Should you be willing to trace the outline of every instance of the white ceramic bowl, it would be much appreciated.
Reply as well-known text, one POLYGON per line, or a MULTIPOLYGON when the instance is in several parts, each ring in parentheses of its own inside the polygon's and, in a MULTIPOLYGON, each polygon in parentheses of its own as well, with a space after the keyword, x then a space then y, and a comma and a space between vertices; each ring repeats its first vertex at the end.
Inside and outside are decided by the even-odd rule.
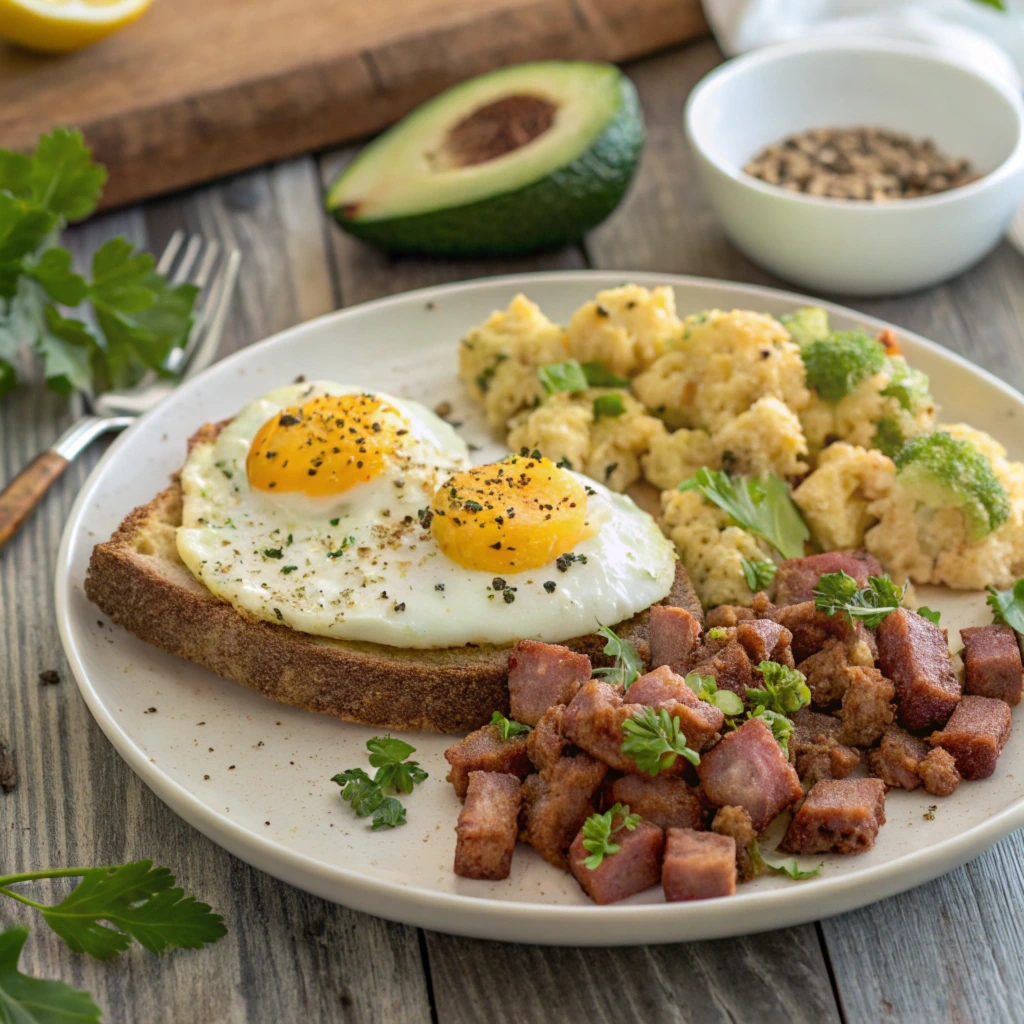
POLYGON ((693 89, 684 114, 687 136, 698 163, 707 197, 733 243, 753 260, 782 277, 813 290, 858 295, 894 294, 933 285, 961 272, 983 257, 1003 235, 1024 192, 1024 103, 1008 85, 947 60, 916 44, 861 39, 794 43, 768 48, 730 61, 709 74, 693 89), (765 146, 809 128, 855 125, 883 127, 933 139, 947 155, 968 157, 982 176, 972 184, 932 196, 881 203, 813 197, 772 186, 742 172, 747 161, 765 146))

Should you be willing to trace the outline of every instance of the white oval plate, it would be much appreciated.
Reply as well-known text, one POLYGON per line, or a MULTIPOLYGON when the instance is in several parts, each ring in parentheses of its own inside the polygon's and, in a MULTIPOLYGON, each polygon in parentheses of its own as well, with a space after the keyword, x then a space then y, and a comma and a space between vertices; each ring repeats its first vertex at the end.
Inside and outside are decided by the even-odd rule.
MULTIPOLYGON (((420 400, 429 407, 448 399, 467 439, 484 444, 480 460, 500 454, 456 382, 456 343, 465 331, 522 290, 561 323, 598 290, 624 282, 674 285, 679 311, 742 307, 779 314, 811 300, 769 289, 648 273, 570 272, 500 278, 418 291, 351 308, 305 323, 231 356, 188 383, 116 441, 91 474, 67 522, 57 563, 56 606, 64 648, 84 698, 107 737, 148 786, 189 823, 237 856, 295 886, 355 909, 436 930, 486 938, 550 944, 614 945, 700 939, 786 926, 848 910, 915 886, 963 863, 1024 822, 1024 731, 1016 729, 991 780, 963 784, 951 799, 893 791, 886 800, 888 821, 871 853, 856 857, 828 857, 820 878, 799 883, 772 877, 744 885, 733 898, 667 906, 657 888, 604 909, 586 900, 571 877, 552 868, 524 843, 517 847, 509 880, 496 883, 465 881, 451 872, 458 801, 446 781, 442 753, 452 738, 427 734, 406 735, 431 777, 406 798, 408 825, 375 834, 342 803, 331 775, 366 762, 365 742, 375 731, 277 704, 194 665, 151 648, 109 624, 85 598, 82 585, 92 546, 108 537, 128 510, 151 499, 183 461, 186 439, 198 425, 230 416, 246 401, 299 375, 348 381, 420 400), (934 821, 924 818, 930 804, 935 804, 934 821)), ((967 420, 1003 441, 1016 459, 1024 455, 1014 424, 1024 412, 1024 398, 996 378, 930 342, 897 329, 911 363, 928 373, 947 421, 967 420)), ((951 627, 988 620, 982 596, 925 591, 921 596, 951 627)), ((889 325, 829 305, 836 327, 889 325)))

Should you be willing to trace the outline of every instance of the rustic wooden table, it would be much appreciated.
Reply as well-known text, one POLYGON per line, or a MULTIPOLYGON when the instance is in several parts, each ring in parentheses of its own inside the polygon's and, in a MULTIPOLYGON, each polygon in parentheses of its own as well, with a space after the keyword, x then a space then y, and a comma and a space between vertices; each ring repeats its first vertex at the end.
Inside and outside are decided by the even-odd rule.
MULTIPOLYGON (((109 964, 70 954, 45 927, 34 927, 22 969, 89 989, 112 1022, 377 1021, 393 1024, 553 1021, 736 1022, 1017 1021, 1024 996, 1024 835, 1012 835, 975 861, 929 885, 839 918, 740 939, 641 948, 551 949, 461 939, 386 922, 311 897, 245 865, 194 831, 157 800, 123 763, 90 717, 62 657, 52 603, 52 577, 61 529, 76 493, 102 450, 98 443, 66 476, 21 533, 0 554, 0 733, 14 749, 21 783, 0 801, 0 866, 9 871, 153 858, 225 915, 229 936, 212 948, 155 958, 138 947, 109 964), (38 672, 56 668, 63 683, 40 686, 38 672)), ((355 148, 304 158, 98 219, 70 233, 82 253, 116 232, 158 251, 176 227, 223 239, 243 250, 245 263, 224 352, 336 308, 433 283, 517 271, 584 267, 666 271, 778 285, 729 246, 702 199, 681 130, 681 109, 689 88, 721 59, 714 45, 706 41, 631 65, 648 118, 649 136, 639 180, 624 207, 582 246, 538 258, 474 263, 384 258, 340 234, 322 214, 322 188, 354 154, 355 148)), ((1018 387, 1024 386, 1024 261, 1005 243, 985 263, 948 285, 912 296, 856 304, 959 351, 1018 387)), ((21 388, 0 406, 0 480, 7 479, 69 424, 75 410, 40 388, 21 388)), ((4 906, 4 919, 29 920, 21 906, 4 906)))

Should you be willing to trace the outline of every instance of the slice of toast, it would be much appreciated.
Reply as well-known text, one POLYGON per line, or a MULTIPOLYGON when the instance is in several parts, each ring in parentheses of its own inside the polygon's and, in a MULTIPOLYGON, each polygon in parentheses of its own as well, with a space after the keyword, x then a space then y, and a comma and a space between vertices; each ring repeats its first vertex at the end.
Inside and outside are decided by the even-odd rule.
MULTIPOLYGON (((213 594, 187 570, 177 551, 176 530, 182 519, 182 491, 176 477, 168 488, 127 516, 110 540, 94 547, 85 582, 85 594, 114 621, 140 639, 167 652, 192 661, 278 701, 383 729, 465 732, 488 722, 494 710, 508 711, 507 666, 509 646, 473 645, 440 649, 408 649, 315 636, 246 616, 213 594)), ((665 603, 687 608, 703 622, 701 607, 682 563, 677 563, 675 583, 665 603)), ((635 644, 646 662, 648 653, 648 613, 643 612, 615 627, 619 635, 635 644)), ((587 653, 596 665, 610 663, 601 651, 606 641, 597 634, 564 641, 566 646, 587 653)), ((220 426, 205 426, 191 439, 190 446, 214 438, 220 426)))

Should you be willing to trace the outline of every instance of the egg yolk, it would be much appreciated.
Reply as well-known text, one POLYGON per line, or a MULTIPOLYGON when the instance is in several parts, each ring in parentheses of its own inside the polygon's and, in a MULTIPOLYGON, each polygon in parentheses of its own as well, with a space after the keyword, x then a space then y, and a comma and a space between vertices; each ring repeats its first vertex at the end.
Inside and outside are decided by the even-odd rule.
POLYGON ((546 458, 512 456, 501 462, 477 467, 454 475, 435 492, 431 507, 433 536, 446 556, 465 568, 493 573, 514 573, 539 568, 566 553, 591 533, 586 522, 587 494, 581 482, 546 458))
POLYGON ((322 396, 283 410, 264 423, 256 433, 246 458, 246 470, 249 483, 254 490, 269 492, 300 492, 312 497, 340 494, 381 474, 389 457, 401 448, 402 436, 408 432, 408 424, 396 408, 373 395, 361 394, 322 396))

